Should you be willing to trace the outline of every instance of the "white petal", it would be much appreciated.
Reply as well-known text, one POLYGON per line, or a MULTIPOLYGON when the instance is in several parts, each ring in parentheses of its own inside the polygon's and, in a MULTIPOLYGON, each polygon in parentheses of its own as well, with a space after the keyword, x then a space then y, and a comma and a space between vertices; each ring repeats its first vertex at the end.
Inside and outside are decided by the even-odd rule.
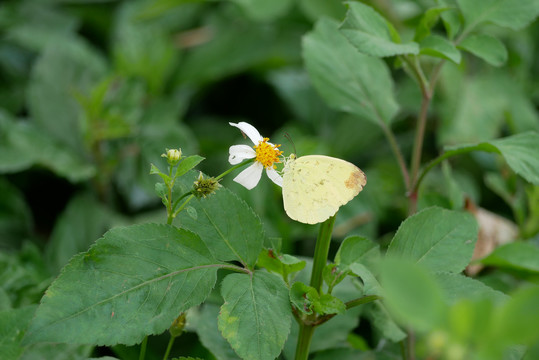
POLYGON ((267 176, 276 184, 282 187, 283 182, 283 178, 281 176, 276 170, 271 167, 267 167, 266 170, 267 176))
POLYGON ((239 129, 246 135, 250 138, 253 143, 253 144, 258 145, 259 142, 263 140, 263 138, 255 127, 245 122, 240 122, 238 123, 229 123, 230 125, 238 128, 239 129))
POLYGON ((255 187, 258 183, 261 177, 263 169, 263 164, 256 162, 250 166, 235 177, 233 180, 238 183, 250 190, 255 187))
POLYGON ((229 160, 228 160, 230 164, 235 165, 240 163, 246 159, 251 159, 256 157, 256 153, 254 149, 247 145, 234 145, 229 148, 229 160))

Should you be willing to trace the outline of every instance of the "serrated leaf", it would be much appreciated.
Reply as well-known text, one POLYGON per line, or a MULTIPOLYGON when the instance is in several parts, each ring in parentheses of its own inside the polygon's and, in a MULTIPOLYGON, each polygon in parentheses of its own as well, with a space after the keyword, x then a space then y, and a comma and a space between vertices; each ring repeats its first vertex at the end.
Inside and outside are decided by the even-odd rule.
POLYGON ((453 63, 459 64, 461 60, 461 54, 453 44, 449 41, 443 37, 434 35, 426 36, 420 43, 421 49, 419 53, 449 60, 455 62, 453 63))
POLYGON ((488 256, 481 260, 481 264, 490 265, 512 270, 525 271, 536 274, 539 273, 539 247, 536 246, 530 243, 520 242, 515 242, 504 245, 497 248, 488 256))
POLYGON ((473 145, 458 145, 445 148, 444 156, 449 157, 455 155, 472 151, 481 151, 499 153, 504 157, 510 167, 518 174, 528 181, 539 186, 539 159, 537 155, 539 152, 539 133, 535 132, 527 132, 519 134, 473 145))
POLYGON ((288 291, 283 281, 277 276, 263 272, 257 271, 250 275, 242 274, 233 274, 226 276, 222 283, 221 293, 225 301, 222 306, 218 321, 218 325, 221 332, 241 358, 247 360, 273 360, 278 356, 282 349, 290 331, 291 313, 288 291))
POLYGON ((421 264, 434 271, 460 272, 467 266, 472 256, 478 232, 478 226, 474 218, 470 214, 434 207, 430 207, 408 218, 401 224, 388 249, 386 255, 406 259, 421 264))
POLYGON ((185 174, 190 170, 192 169, 205 159, 205 158, 198 155, 194 155, 187 157, 182 159, 182 160, 178 165, 177 169, 176 170, 176 177, 179 177, 185 174))
POLYGON ((459 48, 463 49, 486 61, 488 63, 494 66, 502 66, 507 60, 508 54, 505 45, 498 39, 489 35, 481 34, 475 34, 466 38, 459 44, 459 48))
POLYGON ((239 261, 249 267, 253 267, 262 248, 264 233, 260 220, 244 201, 225 188, 220 188, 213 196, 203 199, 194 200, 189 203, 196 211, 197 215, 196 220, 182 211, 176 219, 182 227, 197 233, 208 246, 215 258, 224 261, 234 260, 239 261))
POLYGON ((346 310, 346 306, 341 300, 336 297, 329 294, 322 294, 317 301, 314 302, 314 309, 316 313, 324 315, 325 314, 343 314, 346 310))
POLYGON ((317 290, 312 287, 300 282, 295 282, 290 289, 290 301, 295 307, 299 311, 304 314, 309 315, 313 314, 314 306, 314 302, 318 300, 319 296, 317 290))
POLYGON ((46 292, 30 326, 25 341, 29 343, 42 342, 57 342, 105 345, 123 344, 130 345, 140 342, 147 334, 157 334, 167 329, 180 312, 200 303, 207 297, 214 285, 219 264, 211 255, 208 249, 198 236, 188 231, 167 225, 147 224, 128 227, 119 227, 109 231, 87 252, 74 257, 46 292))
POLYGON ((535 0, 483 0, 479 1, 475 0, 456 0, 466 21, 466 29, 470 30, 482 23, 489 22, 516 30, 522 29, 534 20, 539 13, 539 3, 535 0))
POLYGON ((398 110, 398 106, 395 100, 393 92, 393 83, 386 64, 380 59, 360 53, 338 30, 338 23, 323 17, 316 24, 315 29, 303 38, 303 55, 309 75, 314 86, 330 106, 339 110, 355 114, 378 125, 382 123, 389 124, 398 110))
POLYGON ((419 45, 413 42, 404 44, 401 43, 397 33, 389 22, 371 7, 359 2, 348 2, 349 9, 346 17, 344 21, 340 26, 340 30, 351 43, 361 52, 373 56, 383 57, 407 54, 419 54, 419 45))
POLYGON ((272 249, 264 249, 260 254, 257 262, 257 266, 263 267, 267 269, 268 271, 280 274, 284 279, 288 279, 290 275, 302 270, 305 266, 306 262, 295 257, 287 254, 280 254, 276 251, 272 249))

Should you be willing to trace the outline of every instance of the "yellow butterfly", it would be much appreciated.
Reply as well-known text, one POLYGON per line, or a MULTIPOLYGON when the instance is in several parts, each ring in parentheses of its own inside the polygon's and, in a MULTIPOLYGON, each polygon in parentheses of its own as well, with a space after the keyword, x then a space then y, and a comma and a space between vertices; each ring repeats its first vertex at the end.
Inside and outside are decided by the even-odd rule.
POLYGON ((351 163, 341 159, 320 155, 310 155, 297 158, 292 154, 285 164, 283 171, 283 199, 285 211, 290 218, 303 223, 312 224, 323 222, 335 214, 341 206, 346 204, 358 194, 366 184, 366 177, 362 170, 351 163))

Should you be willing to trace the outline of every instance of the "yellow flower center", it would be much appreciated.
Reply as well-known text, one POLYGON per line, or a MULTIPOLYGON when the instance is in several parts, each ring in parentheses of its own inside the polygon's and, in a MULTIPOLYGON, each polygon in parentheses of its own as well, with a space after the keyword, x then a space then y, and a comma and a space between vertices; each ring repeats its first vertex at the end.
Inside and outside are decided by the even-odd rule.
POLYGON ((263 138, 263 140, 258 143, 259 144, 252 147, 255 149, 256 155, 256 161, 261 163, 265 168, 271 167, 275 168, 274 163, 280 163, 279 156, 283 153, 277 149, 282 145, 273 145, 266 142, 270 139, 268 138, 263 138))

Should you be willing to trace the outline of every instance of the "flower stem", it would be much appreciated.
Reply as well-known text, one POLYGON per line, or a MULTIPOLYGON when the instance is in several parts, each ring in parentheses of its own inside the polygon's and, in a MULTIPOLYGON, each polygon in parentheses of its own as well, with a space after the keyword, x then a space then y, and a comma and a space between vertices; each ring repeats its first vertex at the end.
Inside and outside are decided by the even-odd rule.
POLYGON ((216 177, 215 180, 219 180, 220 179, 232 171, 238 168, 240 168, 250 163, 254 162, 255 159, 249 159, 245 161, 232 167, 216 177))
MULTIPOLYGON (((335 220, 335 215, 334 215, 320 225, 320 228, 315 248, 315 252, 313 262, 313 269, 312 269, 310 286, 316 289, 320 293, 322 286, 322 276, 324 267, 326 266, 331 238, 332 231, 335 220)), ((299 332, 296 350, 295 360, 307 360, 308 358, 311 340, 316 326, 300 321, 299 326, 300 327, 299 332)))
POLYGON ((164 355, 163 360, 166 360, 168 357, 170 353, 170 352, 175 340, 175 338, 174 336, 170 336, 170 337, 165 354, 164 355))

